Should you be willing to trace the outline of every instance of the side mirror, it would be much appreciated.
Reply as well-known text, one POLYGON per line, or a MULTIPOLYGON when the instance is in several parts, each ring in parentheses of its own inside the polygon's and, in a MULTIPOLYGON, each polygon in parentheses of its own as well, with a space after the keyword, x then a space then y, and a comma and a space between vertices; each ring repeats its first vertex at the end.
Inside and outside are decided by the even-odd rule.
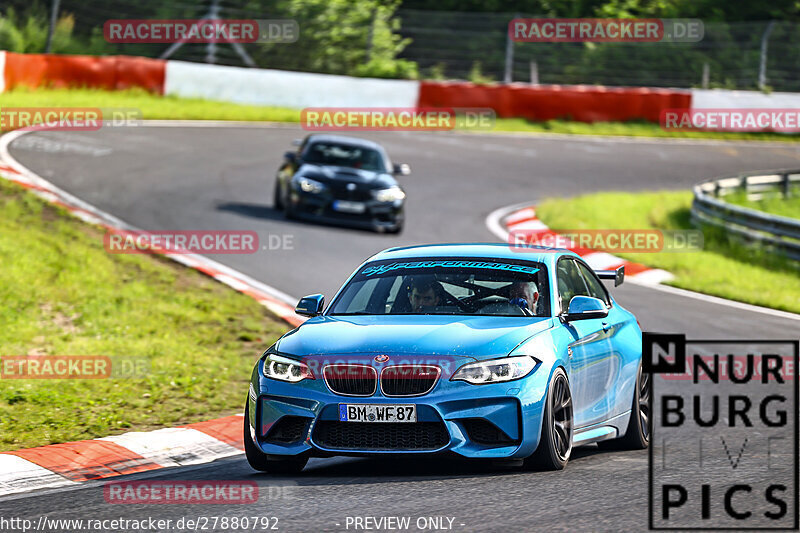
POLYGON ((297 156, 296 152, 291 151, 287 151, 284 155, 284 158, 291 163, 296 163, 298 159, 297 156))
POLYGON ((295 313, 299 315, 311 317, 317 316, 322 313, 324 306, 324 296, 321 294, 316 294, 301 298, 295 309, 295 313))
POLYGON ((574 296, 570 302, 568 311, 565 317, 566 322, 581 320, 600 318, 604 318, 608 316, 608 309, 604 301, 597 298, 585 296, 574 296))
POLYGON ((407 164, 402 163, 404 164, 395 164, 393 169, 393 173, 397 175, 409 175, 411 172, 410 166, 407 164))
POLYGON ((621 264, 617 269, 613 270, 603 270, 595 271, 595 274, 601 279, 605 279, 614 280, 615 287, 620 285, 624 282, 625 276, 625 266, 621 264))

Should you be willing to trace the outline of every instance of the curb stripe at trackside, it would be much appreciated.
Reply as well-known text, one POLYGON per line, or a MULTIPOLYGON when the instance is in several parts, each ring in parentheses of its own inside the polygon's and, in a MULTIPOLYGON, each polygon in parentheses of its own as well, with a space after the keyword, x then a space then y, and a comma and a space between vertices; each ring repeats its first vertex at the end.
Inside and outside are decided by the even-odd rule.
MULTIPOLYGON (((633 263, 629 265, 626 264, 626 276, 631 283, 645 286, 651 289, 681 297, 742 310, 747 312, 764 314, 784 319, 800 321, 800 314, 777 310, 725 299, 723 298, 661 284, 665 281, 663 274, 664 270, 650 269, 643 265, 633 263), (628 277, 627 273, 630 269, 633 272, 639 271, 636 275, 628 277)), ((530 217, 531 212, 535 217, 535 211, 529 202, 500 208, 493 211, 485 218, 485 223, 490 232, 504 242, 508 242, 509 234, 506 224, 506 220, 514 220, 520 222, 530 217)), ((621 258, 619 264, 624 264, 621 258)))
MULTIPOLYGON (((569 248, 579 254, 594 270, 606 270, 615 269, 621 266, 625 266, 627 279, 636 279, 646 284, 659 283, 672 279, 672 275, 664 270, 652 269, 641 264, 628 261, 604 252, 598 252, 586 249, 576 248, 569 248), (646 272, 648 276, 641 276, 646 272)), ((541 237, 559 234, 551 229, 536 216, 535 206, 516 207, 499 219, 499 226, 505 235, 505 240, 508 241, 510 235, 516 231, 523 232, 527 235, 535 235, 541 237)))
POLYGON ((149 459, 160 467, 182 466, 205 463, 220 458, 238 454, 240 450, 203 432, 189 428, 168 428, 147 432, 130 432, 115 436, 98 439, 116 444, 149 459))
POLYGON ((74 482, 24 458, 9 454, 0 454, 0 495, 43 488, 51 488, 74 484, 74 482))
POLYGON ((240 414, 208 421, 190 424, 182 427, 193 429, 206 434, 228 445, 240 450, 244 450, 244 444, 242 426, 243 428, 243 415, 240 414))
POLYGON ((14 451, 10 454, 23 458, 52 472, 59 474, 72 481, 83 481, 139 472, 161 468, 158 464, 151 460, 115 443, 96 439, 50 445, 41 447, 14 451))
MULTIPOLYGON (((165 467, 204 463, 238 454, 243 450, 242 417, 235 415, 176 428, 169 428, 148 432, 132 432, 106 438, 51 445, 0 454, 0 495, 48 487, 54 487, 71 483, 157 469, 165 467)), ((8 147, 12 141, 27 132, 14 131, 0 137, 0 177, 18 184, 49 202, 62 207, 83 221, 98 225, 110 232, 139 231, 129 224, 88 204, 53 185, 20 164, 9 154, 8 147)), ((200 271, 240 292, 252 297, 290 325, 297 326, 303 323, 304 319, 295 314, 291 297, 242 273, 200 255, 190 254, 163 254, 183 265, 200 271)))

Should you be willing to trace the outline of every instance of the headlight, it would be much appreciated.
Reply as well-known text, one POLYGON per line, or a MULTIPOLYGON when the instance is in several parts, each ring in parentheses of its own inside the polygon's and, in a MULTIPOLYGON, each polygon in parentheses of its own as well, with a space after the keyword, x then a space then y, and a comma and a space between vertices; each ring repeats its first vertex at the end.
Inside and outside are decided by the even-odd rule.
POLYGON ((529 374, 536 367, 537 362, 533 357, 527 356, 515 356, 492 360, 466 364, 457 370, 450 381, 458 380, 465 381, 472 384, 485 384, 509 381, 521 378, 529 374))
POLYGON ((264 359, 263 368, 263 376, 281 381, 294 382, 298 382, 304 379, 314 379, 313 375, 307 365, 299 361, 281 356, 276 354, 270 354, 264 359))
POLYGON ((377 190, 373 190, 372 194, 375 199, 380 202, 390 202, 402 200, 406 197, 405 193, 398 187, 389 187, 391 188, 377 190))
POLYGON ((296 178, 296 182, 299 186, 302 191, 308 193, 317 194, 321 192, 324 188, 323 184, 317 181, 304 177, 300 177, 296 178))

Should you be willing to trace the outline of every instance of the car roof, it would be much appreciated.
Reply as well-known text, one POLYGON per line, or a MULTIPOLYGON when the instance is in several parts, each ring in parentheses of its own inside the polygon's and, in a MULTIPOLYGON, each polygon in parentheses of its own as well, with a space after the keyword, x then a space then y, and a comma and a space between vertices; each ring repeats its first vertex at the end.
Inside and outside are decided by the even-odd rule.
POLYGON ((354 146, 358 146, 367 148, 371 148, 383 151, 383 147, 377 143, 369 140, 341 135, 321 134, 310 134, 307 142, 334 142, 354 146))
POLYGON ((397 260, 433 257, 484 258, 490 258, 508 260, 519 260, 551 263, 563 255, 578 256, 571 251, 566 249, 527 245, 512 245, 505 243, 450 243, 446 244, 422 245, 390 248, 372 256, 367 262, 383 260, 397 260))

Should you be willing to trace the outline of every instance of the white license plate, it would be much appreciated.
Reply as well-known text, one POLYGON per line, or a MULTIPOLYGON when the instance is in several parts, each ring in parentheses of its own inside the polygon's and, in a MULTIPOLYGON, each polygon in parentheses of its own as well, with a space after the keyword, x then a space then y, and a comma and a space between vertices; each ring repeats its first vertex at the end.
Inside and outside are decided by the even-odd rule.
POLYGON ((358 404, 339 404, 339 420, 345 422, 391 423, 404 422, 417 422, 416 405, 380 405, 358 404))
POLYGON ((364 213, 366 209, 365 203, 360 202, 344 201, 338 200, 333 202, 333 209, 341 212, 354 213, 364 213))

